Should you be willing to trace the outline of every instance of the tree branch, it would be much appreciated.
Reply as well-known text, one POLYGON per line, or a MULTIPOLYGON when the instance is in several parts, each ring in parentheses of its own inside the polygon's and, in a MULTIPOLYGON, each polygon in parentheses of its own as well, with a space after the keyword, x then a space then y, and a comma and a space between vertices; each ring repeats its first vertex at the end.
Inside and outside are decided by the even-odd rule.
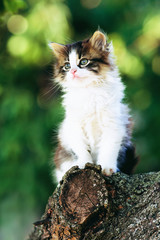
POLYGON ((45 212, 41 220, 35 223, 33 231, 28 239, 33 240, 49 239, 58 240, 91 240, 95 240, 108 239, 106 240, 129 239, 160 239, 160 173, 153 173, 141 174, 129 176, 122 173, 117 173, 107 177, 102 174, 101 167, 90 164, 86 164, 85 169, 79 169, 77 166, 70 169, 64 176, 62 181, 57 187, 55 191, 48 201, 45 212))

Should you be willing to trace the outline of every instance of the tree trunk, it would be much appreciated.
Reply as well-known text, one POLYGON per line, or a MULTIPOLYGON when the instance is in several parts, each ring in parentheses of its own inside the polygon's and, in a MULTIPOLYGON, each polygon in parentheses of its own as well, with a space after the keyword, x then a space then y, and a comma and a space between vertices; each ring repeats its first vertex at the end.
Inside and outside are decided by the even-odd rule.
POLYGON ((35 223, 33 231, 28 239, 33 240, 51 239, 56 240, 115 240, 120 239, 127 240, 131 239, 138 240, 152 240, 160 239, 160 173, 153 173, 141 174, 129 176, 122 173, 117 173, 107 177, 102 174, 101 167, 90 164, 86 164, 85 169, 80 169, 76 167, 71 168, 65 175, 53 194, 48 201, 45 212, 41 220, 35 223))

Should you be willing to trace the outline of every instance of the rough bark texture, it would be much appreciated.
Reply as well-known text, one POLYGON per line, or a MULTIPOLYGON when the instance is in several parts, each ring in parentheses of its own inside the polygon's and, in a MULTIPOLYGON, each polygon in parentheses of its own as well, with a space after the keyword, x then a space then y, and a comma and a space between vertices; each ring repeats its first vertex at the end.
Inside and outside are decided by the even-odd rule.
POLYGON ((151 173, 134 175, 130 176, 120 173, 116 173, 109 177, 104 176, 101 172, 101 167, 88 164, 87 163, 85 169, 79 169, 78 167, 74 167, 67 172, 53 194, 49 199, 45 212, 41 220, 35 223, 33 231, 28 239, 33 240, 51 239, 56 240, 114 240, 126 240, 132 239, 137 240, 152 240, 160 239, 160 173, 151 173))

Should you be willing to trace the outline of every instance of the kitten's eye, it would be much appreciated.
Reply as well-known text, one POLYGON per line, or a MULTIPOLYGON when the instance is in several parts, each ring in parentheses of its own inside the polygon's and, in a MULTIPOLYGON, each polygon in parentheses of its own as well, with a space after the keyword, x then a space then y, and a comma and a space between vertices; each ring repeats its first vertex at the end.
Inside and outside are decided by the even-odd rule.
POLYGON ((84 58, 85 59, 80 60, 80 63, 79 64, 83 67, 85 67, 87 64, 88 66, 89 60, 84 58))
POLYGON ((64 66, 64 70, 68 71, 71 67, 69 62, 66 62, 64 66))

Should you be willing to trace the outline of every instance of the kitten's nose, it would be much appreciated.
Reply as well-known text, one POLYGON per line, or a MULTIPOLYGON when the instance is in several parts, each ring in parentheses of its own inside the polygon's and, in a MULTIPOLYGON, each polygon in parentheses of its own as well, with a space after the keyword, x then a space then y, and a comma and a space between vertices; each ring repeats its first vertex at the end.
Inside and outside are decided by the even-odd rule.
POLYGON ((77 69, 73 68, 75 69, 71 69, 71 73, 74 75, 77 71, 77 69))

